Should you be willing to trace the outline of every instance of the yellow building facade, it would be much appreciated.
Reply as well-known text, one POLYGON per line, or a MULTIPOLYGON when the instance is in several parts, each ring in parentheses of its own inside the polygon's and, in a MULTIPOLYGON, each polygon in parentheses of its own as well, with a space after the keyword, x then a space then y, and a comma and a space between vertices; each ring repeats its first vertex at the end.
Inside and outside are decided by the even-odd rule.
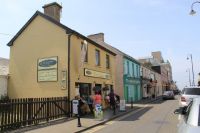
POLYGON ((63 25, 58 21, 55 20, 47 15, 37 11, 25 25, 8 44, 10 47, 10 58, 9 71, 10 69, 8 84, 8 96, 11 98, 25 98, 48 97, 56 97, 67 96, 73 99, 77 95, 88 96, 93 95, 95 90, 99 90, 104 99, 110 88, 113 88, 115 84, 115 53, 112 52, 86 37, 75 31, 63 25), (88 52, 83 52, 82 50, 86 46, 88 52), (84 62, 83 59, 83 54, 84 56, 84 62))

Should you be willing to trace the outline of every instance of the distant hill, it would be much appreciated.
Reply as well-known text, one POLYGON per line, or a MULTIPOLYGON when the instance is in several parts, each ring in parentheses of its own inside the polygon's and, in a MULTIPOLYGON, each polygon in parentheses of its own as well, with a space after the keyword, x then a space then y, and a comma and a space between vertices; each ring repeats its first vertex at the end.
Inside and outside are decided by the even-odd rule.
POLYGON ((0 57, 0 75, 7 75, 9 72, 9 59, 4 58, 0 57))

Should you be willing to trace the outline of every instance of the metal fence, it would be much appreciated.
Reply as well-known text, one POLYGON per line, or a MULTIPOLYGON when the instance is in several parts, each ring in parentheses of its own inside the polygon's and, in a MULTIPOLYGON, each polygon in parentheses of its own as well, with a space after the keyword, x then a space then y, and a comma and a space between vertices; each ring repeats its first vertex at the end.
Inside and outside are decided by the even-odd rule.
POLYGON ((48 122, 48 121, 57 119, 63 117, 67 117, 68 114, 67 109, 68 100, 67 97, 54 97, 50 98, 28 98, 14 99, 4 100, 0 100, 0 132, 17 129, 17 128, 26 126, 30 125, 34 125, 38 124, 42 122, 48 122))

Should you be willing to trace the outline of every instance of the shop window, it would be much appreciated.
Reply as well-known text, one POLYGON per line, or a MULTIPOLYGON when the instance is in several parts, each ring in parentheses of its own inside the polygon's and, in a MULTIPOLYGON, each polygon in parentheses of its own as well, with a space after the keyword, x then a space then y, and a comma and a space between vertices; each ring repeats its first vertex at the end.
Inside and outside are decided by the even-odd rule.
POLYGON ((88 98, 91 94, 91 84, 85 83, 76 83, 76 86, 79 86, 79 90, 80 96, 86 100, 88 99, 88 98))
POLYGON ((100 66, 100 51, 96 49, 95 52, 96 64, 98 66, 100 66))

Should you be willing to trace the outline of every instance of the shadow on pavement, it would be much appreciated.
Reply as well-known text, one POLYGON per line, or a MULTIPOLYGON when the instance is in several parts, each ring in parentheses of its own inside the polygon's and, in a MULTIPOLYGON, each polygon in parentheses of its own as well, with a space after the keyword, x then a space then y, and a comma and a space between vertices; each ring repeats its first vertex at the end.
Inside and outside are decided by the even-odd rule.
POLYGON ((140 111, 135 113, 131 115, 126 117, 126 118, 119 120, 120 121, 134 121, 139 120, 142 115, 143 115, 151 109, 154 107, 146 107, 140 111))

